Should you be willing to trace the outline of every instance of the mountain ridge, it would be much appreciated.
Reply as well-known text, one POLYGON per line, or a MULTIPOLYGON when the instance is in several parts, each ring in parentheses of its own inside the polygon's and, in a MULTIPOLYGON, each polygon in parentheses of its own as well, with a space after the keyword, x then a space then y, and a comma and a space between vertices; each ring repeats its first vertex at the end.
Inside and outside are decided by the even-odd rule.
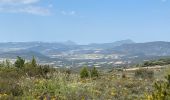
POLYGON ((66 42, 66 44, 64 43, 54 42, 48 43, 50 42, 16 42, 0 43, 0 58, 14 58, 18 56, 21 56, 27 59, 31 59, 33 55, 42 61, 51 62, 69 62, 69 63, 73 61, 95 61, 93 62, 100 61, 105 62, 110 61, 110 62, 114 61, 125 60, 125 62, 129 61, 130 60, 132 61, 138 59, 142 60, 146 60, 150 58, 157 58, 163 56, 170 56, 170 42, 162 41, 157 41, 141 43, 136 43, 131 40, 121 40, 123 41, 118 41, 110 43, 107 43, 83 45, 75 44, 74 42, 70 41, 66 42))

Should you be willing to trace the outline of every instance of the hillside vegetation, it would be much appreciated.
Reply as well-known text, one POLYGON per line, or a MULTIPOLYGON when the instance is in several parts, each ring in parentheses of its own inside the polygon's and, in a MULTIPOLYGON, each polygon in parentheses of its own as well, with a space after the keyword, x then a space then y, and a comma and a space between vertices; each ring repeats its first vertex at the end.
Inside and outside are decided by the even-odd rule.
MULTIPOLYGON (((77 72, 70 69, 62 68, 58 68, 56 69, 51 66, 47 65, 41 65, 37 64, 34 56, 31 61, 26 63, 22 57, 17 57, 17 61, 13 64, 7 60, 0 64, 0 100, 169 100, 170 98, 170 66, 166 64, 163 64, 164 67, 157 69, 145 69, 141 67, 136 70, 132 70, 128 71, 128 70, 117 69, 115 68, 110 71, 105 71, 103 68, 102 70, 94 67, 90 68, 85 66, 77 72)), ((169 62, 169 59, 166 60, 169 62)), ((158 60, 161 61, 163 60, 158 60)))

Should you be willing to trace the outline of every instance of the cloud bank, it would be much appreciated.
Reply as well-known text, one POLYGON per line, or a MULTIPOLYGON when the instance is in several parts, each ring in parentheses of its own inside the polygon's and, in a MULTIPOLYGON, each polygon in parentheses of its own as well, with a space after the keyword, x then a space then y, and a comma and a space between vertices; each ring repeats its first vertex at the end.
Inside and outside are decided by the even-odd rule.
POLYGON ((46 16, 51 14, 50 9, 50 7, 39 6, 38 4, 43 1, 41 0, 0 0, 0 12, 3 13, 21 13, 30 14, 37 15, 46 16))

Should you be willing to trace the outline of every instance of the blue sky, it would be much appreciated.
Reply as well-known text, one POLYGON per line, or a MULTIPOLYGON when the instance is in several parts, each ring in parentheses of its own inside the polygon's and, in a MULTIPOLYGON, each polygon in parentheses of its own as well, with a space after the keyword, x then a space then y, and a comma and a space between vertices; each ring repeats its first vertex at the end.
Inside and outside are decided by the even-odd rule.
POLYGON ((94 43, 112 42, 118 40, 131 39, 137 42, 160 41, 169 41, 170 35, 170 0, 0 0, 0 42, 36 41, 55 42, 71 40, 81 44, 94 43))

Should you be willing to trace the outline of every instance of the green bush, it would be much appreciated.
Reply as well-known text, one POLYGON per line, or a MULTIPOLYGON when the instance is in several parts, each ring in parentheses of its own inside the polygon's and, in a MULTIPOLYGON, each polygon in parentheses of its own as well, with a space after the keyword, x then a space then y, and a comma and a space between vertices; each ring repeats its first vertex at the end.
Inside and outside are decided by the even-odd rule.
POLYGON ((45 78, 47 78, 47 73, 51 72, 50 71, 50 69, 49 65, 40 65, 39 68, 40 75, 44 77, 45 78))
POLYGON ((20 69, 24 67, 25 61, 24 59, 18 56, 16 62, 15 61, 15 66, 16 68, 20 68, 20 69))
POLYGON ((33 57, 31 61, 31 66, 33 67, 37 67, 37 63, 35 57, 33 57))
POLYGON ((87 68, 88 67, 83 67, 80 72, 80 76, 81 78, 85 78, 89 77, 89 72, 87 68))
POLYGON ((0 94, 6 94, 14 96, 22 96, 23 94, 23 90, 21 86, 17 83, 17 79, 7 78, 9 79, 0 79, 0 94))
POLYGON ((38 68, 36 67, 34 67, 30 64, 32 63, 26 63, 25 66, 24 71, 27 76, 31 77, 40 76, 40 74, 38 72, 38 68))
POLYGON ((97 69, 95 68, 97 67, 93 67, 93 70, 92 68, 90 75, 91 73, 91 77, 98 77, 99 75, 99 73, 97 69))
POLYGON ((170 64, 170 58, 165 58, 157 60, 145 61, 142 65, 142 67, 145 67, 158 65, 163 66, 161 65, 166 65, 170 64))
POLYGON ((30 77, 40 77, 47 78, 47 74, 50 72, 52 72, 53 68, 49 68, 51 67, 48 65, 38 65, 36 62, 35 58, 33 57, 31 61, 31 62, 26 63, 24 66, 25 66, 24 69, 24 70, 27 76, 28 75, 30 77))

